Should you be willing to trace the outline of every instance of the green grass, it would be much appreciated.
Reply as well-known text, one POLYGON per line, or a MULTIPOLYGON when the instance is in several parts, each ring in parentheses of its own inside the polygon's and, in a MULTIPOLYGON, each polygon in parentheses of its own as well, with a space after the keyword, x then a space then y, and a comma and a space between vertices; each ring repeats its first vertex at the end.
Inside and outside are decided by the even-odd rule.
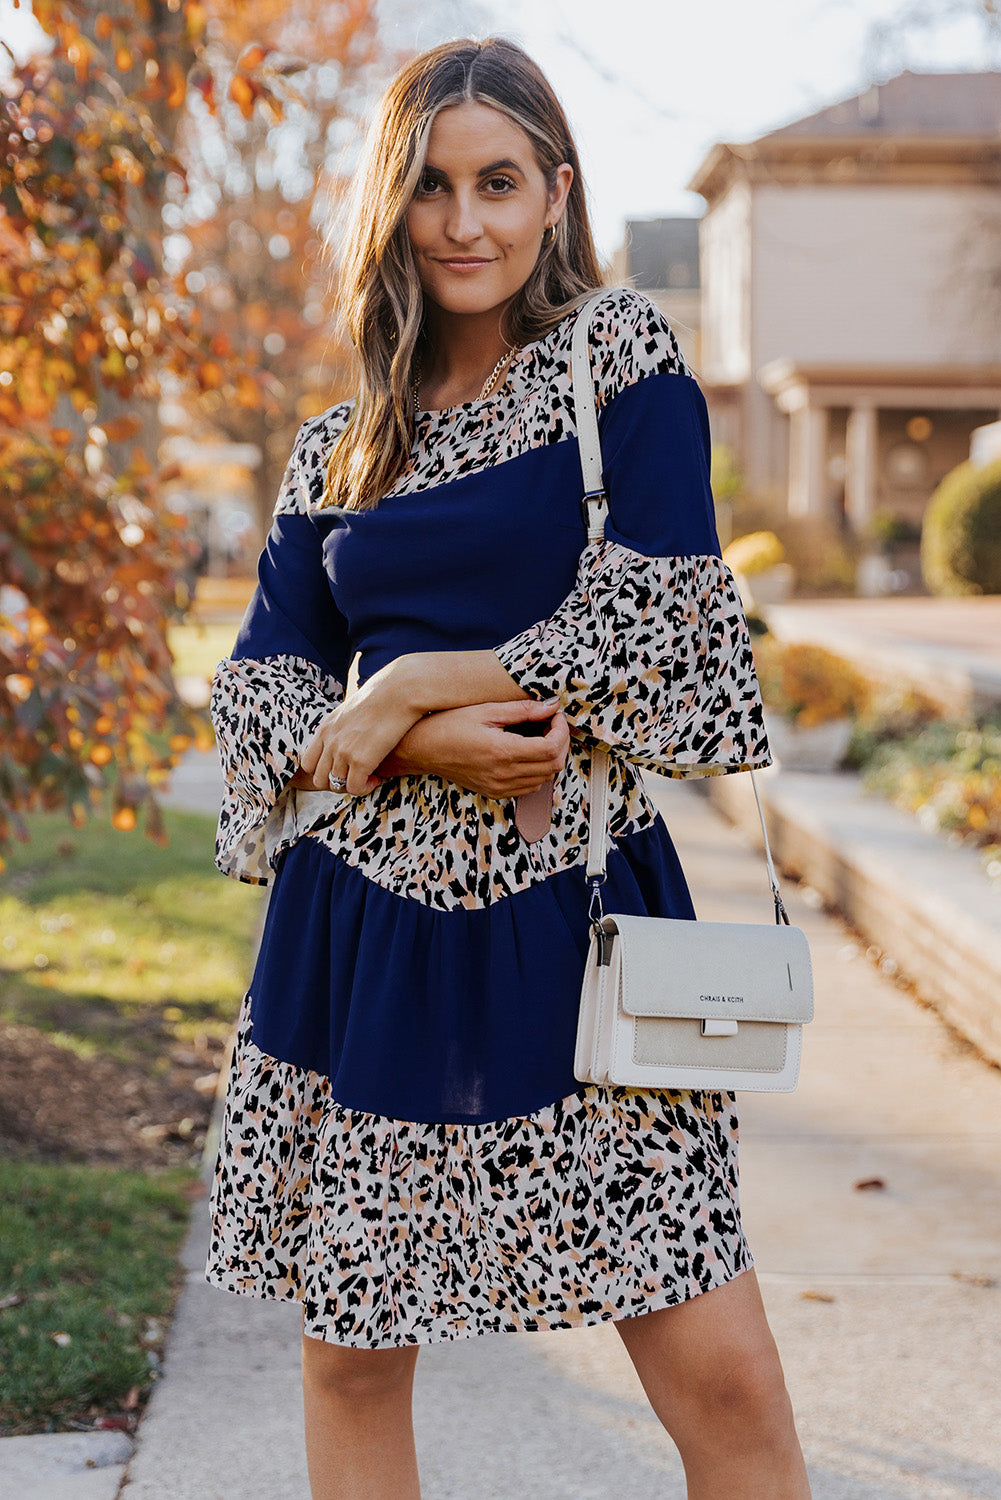
POLYGON ((99 813, 77 830, 61 814, 30 815, 31 842, 10 847, 0 892, 0 1020, 35 1026, 84 1056, 101 1052, 129 1062, 162 1045, 163 1032, 185 1042, 206 1034, 218 1040, 226 1037, 244 983, 260 902, 260 891, 222 876, 213 865, 215 818, 168 808, 163 811, 170 843, 162 848, 138 830, 118 831, 99 813))
POLYGON ((0 1430, 7 1432, 53 1430, 73 1420, 85 1422, 90 1410, 120 1407, 134 1387, 142 1392, 151 1382, 155 1353, 160 1348, 180 1276, 176 1257, 187 1223, 190 1174, 176 1171, 153 1178, 140 1173, 0 1161, 0 1199, 3 1215, 0 1262, 0 1324, 0 1430))
MULTIPOLYGON (((183 1111, 185 1083, 220 1057, 249 974, 262 891, 223 877, 213 865, 215 818, 166 807, 167 845, 161 847, 138 831, 117 831, 99 810, 79 829, 60 813, 30 815, 30 842, 11 846, 0 882, 0 1021, 20 1024, 18 1048, 35 1033, 41 1057, 53 1041, 84 1060, 73 1064, 77 1081, 95 1059, 111 1059, 118 1082, 107 1095, 65 1090, 64 1157, 74 1157, 70 1133, 88 1140, 100 1114, 107 1140, 116 1141, 114 1121, 121 1118, 121 1164, 97 1167, 54 1161, 51 1141, 17 1140, 0 1166, 0 1428, 21 1432, 59 1429, 140 1403, 165 1334, 178 1280, 177 1252, 187 1223, 194 1171, 188 1166, 135 1170, 136 1142, 127 1140, 130 1080, 163 1080, 158 1109, 183 1111), (195 1061, 180 1080, 175 1055, 185 1047, 195 1061)), ((192 1096, 191 1115, 208 1110, 208 1099, 192 1096)), ((158 1162, 178 1160, 166 1143, 158 1162)))

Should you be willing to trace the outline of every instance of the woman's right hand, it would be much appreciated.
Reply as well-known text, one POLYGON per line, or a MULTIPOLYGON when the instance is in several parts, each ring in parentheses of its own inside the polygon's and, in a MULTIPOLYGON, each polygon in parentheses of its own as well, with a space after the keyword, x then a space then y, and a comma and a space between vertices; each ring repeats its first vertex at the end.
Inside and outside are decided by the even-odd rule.
POLYGON ((569 728, 563 711, 530 698, 492 703, 481 703, 434 712, 417 721, 373 773, 388 776, 418 773, 434 774, 487 797, 500 799, 517 797, 537 790, 565 764, 569 747, 569 728), (504 726, 526 720, 551 721, 543 734, 528 736, 507 731, 504 726))

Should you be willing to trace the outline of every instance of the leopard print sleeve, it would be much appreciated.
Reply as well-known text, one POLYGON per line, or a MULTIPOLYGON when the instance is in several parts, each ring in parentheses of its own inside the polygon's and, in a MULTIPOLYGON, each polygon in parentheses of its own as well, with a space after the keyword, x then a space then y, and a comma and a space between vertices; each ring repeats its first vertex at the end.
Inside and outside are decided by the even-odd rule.
POLYGON ((644 296, 630 289, 614 289, 598 304, 590 338, 609 511, 604 538, 584 544, 574 587, 554 613, 492 649, 509 674, 530 696, 559 698, 571 729, 645 768, 676 778, 757 768, 771 763, 747 622, 731 572, 722 560, 709 481, 710 433, 705 400, 662 313, 644 296))
POLYGON ((257 584, 230 655, 216 664, 209 707, 220 753, 225 783, 217 830, 215 863, 223 873, 250 884, 269 884, 276 848, 296 829, 296 793, 288 786, 305 748, 326 715, 342 701, 350 659, 346 622, 333 601, 323 564, 319 537, 308 510, 317 484, 322 485, 322 454, 331 423, 313 418, 299 429, 279 490, 268 540, 259 560, 257 584))

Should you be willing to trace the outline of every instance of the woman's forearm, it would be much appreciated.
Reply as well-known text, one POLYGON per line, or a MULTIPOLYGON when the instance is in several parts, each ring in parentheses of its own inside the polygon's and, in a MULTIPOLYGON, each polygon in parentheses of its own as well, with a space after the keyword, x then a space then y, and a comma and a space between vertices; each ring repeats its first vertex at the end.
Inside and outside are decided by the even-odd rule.
POLYGON ((433 761, 433 756, 428 756, 422 743, 424 738, 422 732, 423 718, 409 729, 397 744, 376 768, 376 773, 383 776, 392 777, 413 774, 424 774, 436 772, 437 768, 433 761))
POLYGON ((414 711, 421 714, 480 703, 529 699, 529 695, 511 677, 491 649, 409 653, 390 664, 405 699, 414 711))

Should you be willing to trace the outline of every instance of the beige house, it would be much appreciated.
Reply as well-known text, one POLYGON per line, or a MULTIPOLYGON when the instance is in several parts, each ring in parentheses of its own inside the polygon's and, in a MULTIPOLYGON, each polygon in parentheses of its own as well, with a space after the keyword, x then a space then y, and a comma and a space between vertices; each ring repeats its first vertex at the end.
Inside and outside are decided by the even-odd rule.
POLYGON ((799 516, 843 517, 850 530, 862 532, 874 510, 890 511, 917 523, 938 479, 968 455, 972 430, 999 418, 1001 401, 1001 74, 904 74, 751 142, 715 144, 688 184, 708 205, 699 225, 700 326, 693 364, 709 399, 715 440, 734 447, 752 491, 799 516))

